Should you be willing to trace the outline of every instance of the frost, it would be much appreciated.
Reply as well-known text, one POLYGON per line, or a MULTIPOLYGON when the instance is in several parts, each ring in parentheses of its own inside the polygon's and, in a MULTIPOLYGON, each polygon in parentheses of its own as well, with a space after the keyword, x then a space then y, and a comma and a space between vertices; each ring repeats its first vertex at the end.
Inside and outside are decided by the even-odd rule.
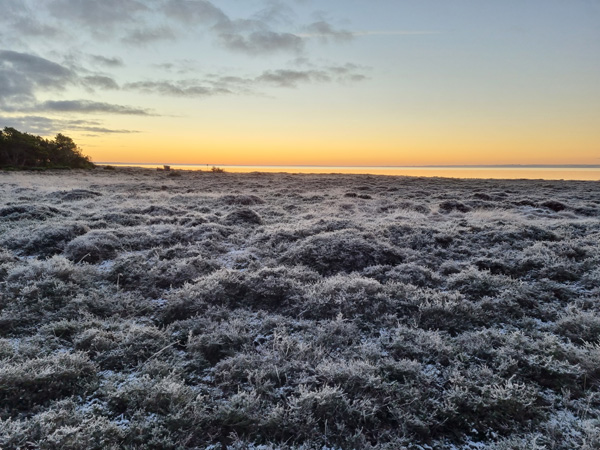
POLYGON ((175 177, 155 171, 123 170, 51 174, 1 173, 0 194, 0 448, 186 448, 243 450, 433 449, 478 450, 600 448, 600 184, 591 182, 464 180, 339 175, 221 174, 182 171, 175 177))
POLYGON ((99 271, 108 272, 112 269, 115 263, 114 260, 104 260, 106 261, 102 261, 97 267, 99 271))

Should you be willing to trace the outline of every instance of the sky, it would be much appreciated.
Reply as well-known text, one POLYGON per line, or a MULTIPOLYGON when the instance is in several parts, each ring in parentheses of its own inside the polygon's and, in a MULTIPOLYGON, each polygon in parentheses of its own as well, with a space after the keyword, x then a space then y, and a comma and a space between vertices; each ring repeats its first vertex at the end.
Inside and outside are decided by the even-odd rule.
POLYGON ((0 0, 0 125, 47 137, 60 133, 70 136, 96 162, 137 162, 187 164, 310 165, 355 165, 600 164, 600 0, 84 0, 0 0))

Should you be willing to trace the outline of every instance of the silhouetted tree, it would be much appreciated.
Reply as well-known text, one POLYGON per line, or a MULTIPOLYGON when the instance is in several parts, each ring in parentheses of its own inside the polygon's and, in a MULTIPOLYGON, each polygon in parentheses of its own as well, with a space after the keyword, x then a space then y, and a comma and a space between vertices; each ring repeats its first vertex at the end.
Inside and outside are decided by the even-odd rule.
POLYGON ((19 168, 34 167, 44 167, 51 168, 60 166, 74 168, 90 168, 94 166, 88 157, 83 155, 81 151, 70 137, 58 133, 54 140, 48 140, 41 137, 22 132, 7 126, 0 134, 0 167, 15 167, 19 168))

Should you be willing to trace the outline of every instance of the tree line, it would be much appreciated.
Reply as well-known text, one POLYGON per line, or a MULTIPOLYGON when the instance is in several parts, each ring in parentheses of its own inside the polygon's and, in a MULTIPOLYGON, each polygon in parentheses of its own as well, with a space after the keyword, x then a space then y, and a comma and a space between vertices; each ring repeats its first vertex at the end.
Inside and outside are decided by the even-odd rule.
POLYGON ((94 166, 89 157, 84 155, 81 150, 71 138, 60 133, 52 140, 47 139, 27 133, 22 132, 10 127, 5 127, 0 133, 0 167, 5 168, 93 168, 94 166))

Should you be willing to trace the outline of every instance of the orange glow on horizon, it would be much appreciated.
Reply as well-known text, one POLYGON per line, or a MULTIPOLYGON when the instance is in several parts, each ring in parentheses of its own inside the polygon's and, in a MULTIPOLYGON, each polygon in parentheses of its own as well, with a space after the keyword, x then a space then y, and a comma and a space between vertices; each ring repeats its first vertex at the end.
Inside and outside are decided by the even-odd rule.
MULTIPOLYGON (((345 116, 337 117, 327 122, 321 117, 301 120, 297 117, 265 118, 226 121, 227 117, 218 115, 200 126, 194 120, 154 118, 148 129, 139 118, 127 128, 145 130, 137 133, 90 136, 69 133, 83 150, 94 162, 117 162, 171 164, 377 166, 448 165, 538 164, 600 164, 600 129, 574 117, 569 122, 541 121, 534 126, 516 121, 495 125, 490 120, 470 121, 459 118, 448 119, 439 118, 431 123, 421 117, 395 117, 391 114, 357 120, 363 115, 351 111, 345 116)), ((115 129, 123 124, 111 124, 115 129)))
POLYGON ((487 139, 463 139, 452 142, 442 138, 439 142, 414 138, 401 141, 361 139, 328 142, 308 138, 291 142, 282 140, 256 141, 205 139, 201 142, 175 141, 159 136, 151 140, 119 136, 98 142, 88 147, 82 142, 83 152, 97 162, 110 162, 237 165, 316 165, 339 166, 400 166, 423 165, 482 165, 507 164, 600 164, 596 144, 572 140, 546 139, 536 142, 487 139))

